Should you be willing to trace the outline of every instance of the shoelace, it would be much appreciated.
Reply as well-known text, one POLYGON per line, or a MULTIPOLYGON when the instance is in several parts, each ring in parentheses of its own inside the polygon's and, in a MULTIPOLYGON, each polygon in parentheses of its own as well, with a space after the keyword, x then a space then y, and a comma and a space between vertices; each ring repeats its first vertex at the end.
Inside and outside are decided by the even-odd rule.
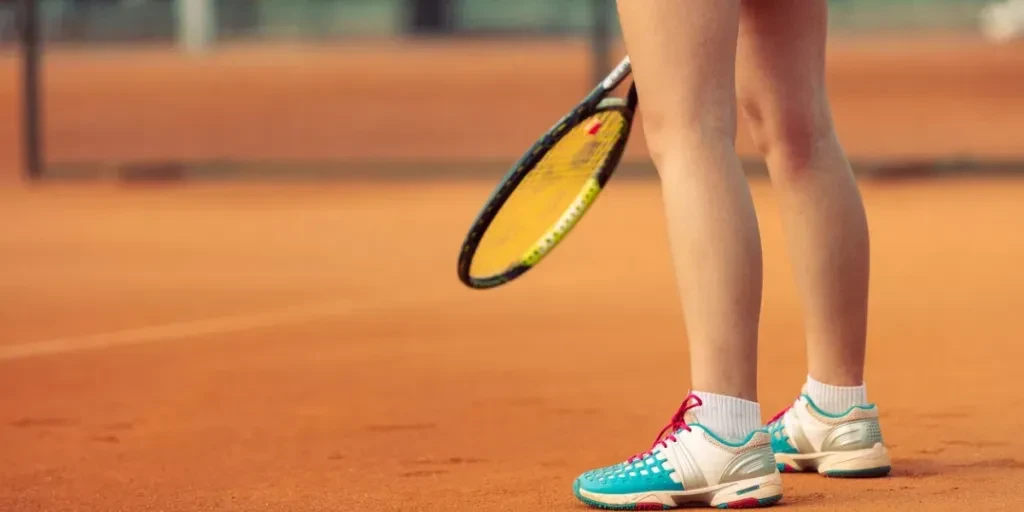
POLYGON ((770 425, 775 423, 783 417, 788 411, 792 409, 793 405, 790 405, 781 411, 768 421, 769 426, 770 425))
POLYGON ((781 411, 768 421, 767 425, 767 429, 773 438, 782 438, 784 425, 781 420, 789 410, 790 411, 794 405, 790 405, 781 411))
POLYGON ((679 440, 675 436, 675 432, 682 430, 689 431, 691 430, 685 419, 685 414, 689 411, 702 405, 702 401, 696 395, 690 394, 684 400, 678 410, 673 416, 670 422, 659 433, 650 449, 644 452, 634 455, 627 460, 627 463, 632 463, 644 459, 653 454, 653 450, 660 444, 663 448, 668 448, 667 441, 677 442, 679 440), (669 435, 665 436, 668 431, 669 435))

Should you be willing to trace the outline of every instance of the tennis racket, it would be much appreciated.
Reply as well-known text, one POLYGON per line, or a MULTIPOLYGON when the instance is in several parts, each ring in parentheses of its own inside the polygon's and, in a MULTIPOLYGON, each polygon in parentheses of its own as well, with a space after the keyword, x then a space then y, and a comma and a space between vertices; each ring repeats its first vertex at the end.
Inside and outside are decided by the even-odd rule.
POLYGON ((512 281, 535 266, 558 245, 577 224, 599 195, 617 167, 628 140, 638 100, 635 84, 631 83, 626 99, 611 94, 632 72, 630 61, 627 56, 574 108, 537 141, 506 174, 475 219, 462 245, 458 263, 458 276, 467 287, 478 289, 493 288, 512 281))

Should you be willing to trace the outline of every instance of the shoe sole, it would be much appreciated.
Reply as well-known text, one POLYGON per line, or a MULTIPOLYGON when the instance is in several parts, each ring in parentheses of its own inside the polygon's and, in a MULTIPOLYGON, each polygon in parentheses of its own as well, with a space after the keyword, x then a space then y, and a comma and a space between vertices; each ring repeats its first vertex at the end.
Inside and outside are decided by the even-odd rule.
POLYGON ((882 444, 878 443, 873 448, 843 452, 826 452, 810 454, 789 454, 775 453, 778 470, 784 473, 817 472, 828 477, 841 478, 872 478, 883 477, 889 474, 891 470, 891 462, 887 451, 882 444))
POLYGON ((574 493, 579 500, 588 506, 608 510, 667 510, 681 507, 704 506, 722 509, 759 508, 773 505, 782 499, 782 488, 781 475, 775 474, 689 491, 656 491, 626 494, 603 494, 589 492, 580 488, 578 480, 574 485, 574 493))

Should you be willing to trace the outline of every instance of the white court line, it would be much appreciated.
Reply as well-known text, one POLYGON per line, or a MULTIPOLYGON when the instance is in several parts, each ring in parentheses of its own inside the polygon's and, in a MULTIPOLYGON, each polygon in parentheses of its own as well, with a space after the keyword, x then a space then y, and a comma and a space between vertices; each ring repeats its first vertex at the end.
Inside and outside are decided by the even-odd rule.
POLYGON ((51 354, 59 354, 137 344, 148 344, 175 340, 182 341, 201 336, 299 323, 328 317, 349 315, 360 309, 396 305, 402 301, 391 300, 386 303, 372 300, 347 300, 293 307, 192 321, 175 322, 161 325, 82 336, 67 337, 0 347, 0 361, 20 359, 51 354))

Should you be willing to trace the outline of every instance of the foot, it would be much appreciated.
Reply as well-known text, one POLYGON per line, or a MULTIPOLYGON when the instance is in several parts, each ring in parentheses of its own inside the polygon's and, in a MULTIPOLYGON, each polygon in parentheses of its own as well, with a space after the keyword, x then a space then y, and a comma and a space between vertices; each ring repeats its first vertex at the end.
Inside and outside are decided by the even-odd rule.
POLYGON ((577 498, 585 504, 598 508, 618 510, 662 510, 685 506, 701 505, 722 508, 747 508, 768 506, 782 499, 781 478, 771 451, 770 435, 763 429, 752 432, 743 441, 736 443, 726 442, 701 424, 687 424, 687 412, 701 405, 700 399, 690 394, 669 424, 662 431, 649 451, 636 455, 619 464, 586 472, 575 480, 573 489, 577 498))
POLYGON ((887 475, 891 469, 891 462, 883 442, 878 416, 878 407, 874 404, 857 405, 841 414, 829 414, 815 405, 808 395, 802 394, 793 405, 781 412, 767 424, 767 429, 771 435, 771 444, 780 472, 797 472, 814 471, 830 477, 879 477, 887 475))

